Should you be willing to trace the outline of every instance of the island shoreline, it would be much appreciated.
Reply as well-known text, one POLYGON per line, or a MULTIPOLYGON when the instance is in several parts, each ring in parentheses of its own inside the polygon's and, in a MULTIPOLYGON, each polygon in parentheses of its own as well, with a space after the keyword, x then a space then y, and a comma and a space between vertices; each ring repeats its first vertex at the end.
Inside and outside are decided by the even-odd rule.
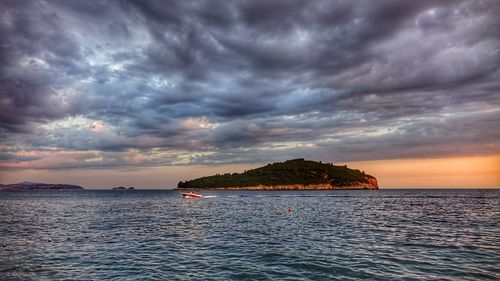
POLYGON ((323 184, 305 185, 301 184, 287 185, 276 185, 272 186, 264 185, 253 186, 239 187, 198 187, 180 188, 178 187, 174 190, 373 190, 378 189, 378 186, 376 187, 372 185, 363 183, 356 183, 356 185, 346 186, 333 186, 329 184, 323 184))

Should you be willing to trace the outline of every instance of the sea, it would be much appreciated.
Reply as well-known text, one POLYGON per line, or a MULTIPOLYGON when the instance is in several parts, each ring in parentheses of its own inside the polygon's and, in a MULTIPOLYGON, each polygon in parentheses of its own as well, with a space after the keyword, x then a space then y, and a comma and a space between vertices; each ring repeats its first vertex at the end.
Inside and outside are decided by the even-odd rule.
POLYGON ((398 190, 306 191, 202 191, 203 199, 182 199, 179 190, 74 190, 58 191, 54 190, 8 191, 0 193, 0 280, 500 280, 500 190, 429 190, 402 189, 398 190))

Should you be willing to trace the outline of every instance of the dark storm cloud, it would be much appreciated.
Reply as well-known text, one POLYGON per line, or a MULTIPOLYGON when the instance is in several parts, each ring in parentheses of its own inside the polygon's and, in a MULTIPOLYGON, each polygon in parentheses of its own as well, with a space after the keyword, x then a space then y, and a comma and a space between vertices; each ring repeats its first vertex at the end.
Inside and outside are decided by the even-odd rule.
POLYGON ((264 162, 295 157, 307 157, 329 161, 488 154, 498 152, 500 99, 498 93, 500 86, 500 3, 493 1, 260 1, 72 1, 2 1, 0 8, 0 116, 1 148, 10 150, 0 156, 0 162, 13 163, 41 160, 39 156, 24 156, 23 152, 66 151, 63 158, 71 158, 71 162, 43 162, 36 167, 150 166, 180 163, 205 163, 264 162))
POLYGON ((31 122, 42 122, 63 117, 72 114, 78 113, 77 98, 68 97, 68 103, 58 106, 60 98, 56 90, 60 87, 64 87, 68 82, 64 76, 75 76, 79 73, 88 71, 80 64, 82 58, 80 46, 74 41, 67 37, 67 31, 57 23, 59 17, 47 8, 38 6, 36 2, 24 1, 3 1, 0 29, 1 39, 0 60, 1 64, 0 77, 0 96, 1 100, 0 121, 0 130, 5 131, 22 132, 28 130, 31 122), (52 69, 44 69, 48 65, 52 65, 52 69), (39 63, 43 60, 43 64, 39 63))

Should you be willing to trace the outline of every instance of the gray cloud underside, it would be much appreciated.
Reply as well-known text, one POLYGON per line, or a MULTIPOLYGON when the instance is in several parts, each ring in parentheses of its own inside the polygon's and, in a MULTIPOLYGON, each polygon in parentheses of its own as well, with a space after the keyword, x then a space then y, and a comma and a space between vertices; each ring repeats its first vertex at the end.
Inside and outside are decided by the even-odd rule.
POLYGON ((245 162, 267 162, 295 157, 307 157, 329 161, 361 160, 495 154, 499 150, 500 94, 500 1, 140 1, 16 1, 0 2, 0 161, 13 163, 38 160, 39 156, 18 154, 24 151, 82 151, 72 164, 61 162, 37 166, 41 168, 148 166, 168 165, 176 162, 205 164, 245 162), (55 122, 70 121, 73 117, 102 122, 104 132, 97 133, 82 126, 49 126, 55 122), (132 163, 126 156, 132 149, 147 157, 132 163), (101 161, 84 161, 100 156, 101 161))

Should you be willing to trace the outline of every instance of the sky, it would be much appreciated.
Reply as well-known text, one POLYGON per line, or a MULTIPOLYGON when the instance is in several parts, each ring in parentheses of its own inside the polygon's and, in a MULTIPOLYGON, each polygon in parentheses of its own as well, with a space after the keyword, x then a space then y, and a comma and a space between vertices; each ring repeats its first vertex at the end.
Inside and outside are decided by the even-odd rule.
POLYGON ((292 0, 212 1, 35 1, 5 0, 0 3, 0 183, 31 181, 71 183, 93 188, 121 185, 149 188, 175 187, 178 181, 221 172, 238 172, 264 164, 296 158, 343 164, 366 171, 378 178, 380 187, 500 187, 500 1, 385 1, 296 1, 292 0))

